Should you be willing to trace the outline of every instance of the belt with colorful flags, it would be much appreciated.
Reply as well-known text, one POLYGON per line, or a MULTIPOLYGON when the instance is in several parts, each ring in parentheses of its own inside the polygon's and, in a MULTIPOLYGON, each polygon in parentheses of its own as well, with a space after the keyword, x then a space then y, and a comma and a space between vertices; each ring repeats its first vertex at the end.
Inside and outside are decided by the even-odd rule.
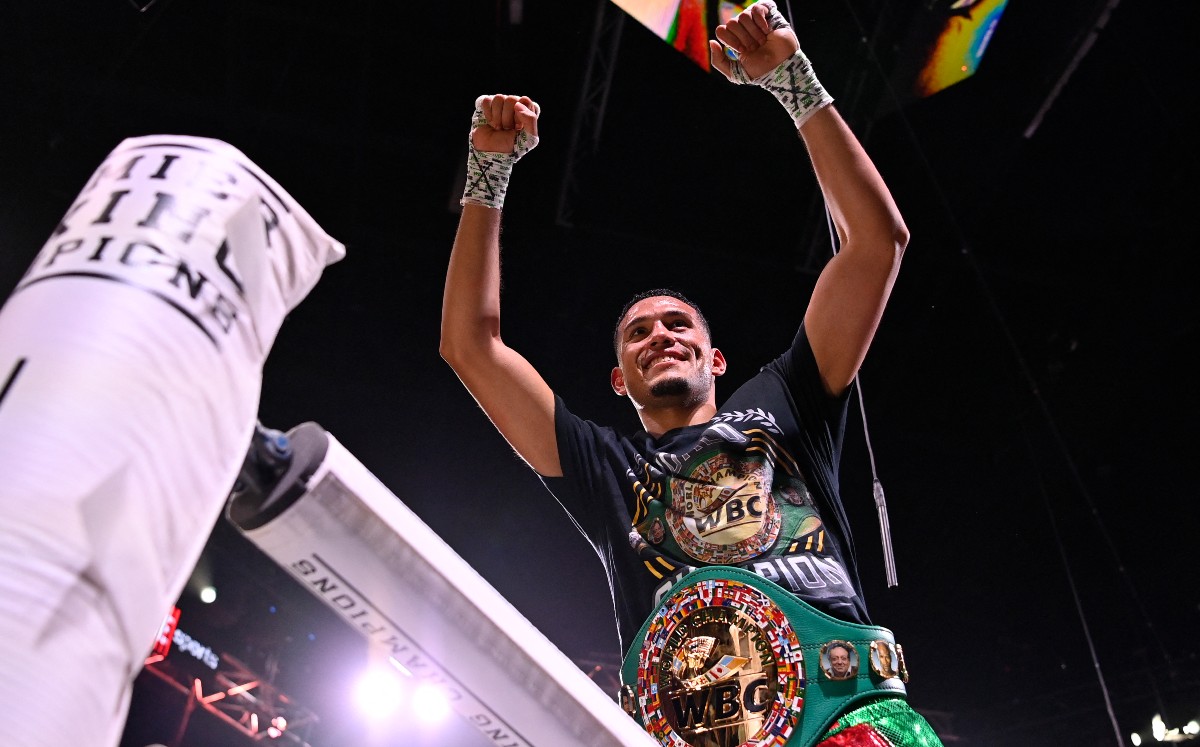
POLYGON ((908 676, 902 650, 889 629, 840 621, 816 609, 767 579, 739 568, 721 566, 695 570, 674 585, 636 637, 623 663, 621 705, 661 743, 675 747, 776 746, 811 747, 848 707, 873 697, 905 697, 908 676))

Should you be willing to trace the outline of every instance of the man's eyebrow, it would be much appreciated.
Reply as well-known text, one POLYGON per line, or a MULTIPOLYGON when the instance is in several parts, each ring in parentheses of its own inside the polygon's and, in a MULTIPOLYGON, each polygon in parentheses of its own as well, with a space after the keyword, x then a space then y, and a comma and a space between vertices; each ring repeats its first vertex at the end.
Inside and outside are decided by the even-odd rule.
POLYGON ((630 319, 623 325, 622 330, 628 331, 632 327, 645 321, 652 316, 649 314, 645 314, 630 319))
POLYGON ((623 331, 627 331, 633 326, 659 316, 664 318, 677 317, 684 317, 689 321, 693 321, 692 315, 684 309, 672 309, 662 313, 661 315, 652 314, 644 314, 630 319, 622 327, 623 331))

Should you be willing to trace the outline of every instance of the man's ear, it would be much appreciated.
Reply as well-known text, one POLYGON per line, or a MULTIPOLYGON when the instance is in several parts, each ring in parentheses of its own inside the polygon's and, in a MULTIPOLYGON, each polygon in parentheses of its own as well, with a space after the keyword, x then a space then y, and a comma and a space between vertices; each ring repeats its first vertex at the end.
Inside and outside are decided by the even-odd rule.
POLYGON ((611 372, 610 377, 610 383, 614 392, 618 395, 623 397, 627 395, 627 391, 625 384, 624 377, 620 367, 614 367, 611 372))
POLYGON ((712 372, 714 376, 719 376, 726 372, 727 365, 724 357, 719 349, 713 348, 712 351, 712 372))

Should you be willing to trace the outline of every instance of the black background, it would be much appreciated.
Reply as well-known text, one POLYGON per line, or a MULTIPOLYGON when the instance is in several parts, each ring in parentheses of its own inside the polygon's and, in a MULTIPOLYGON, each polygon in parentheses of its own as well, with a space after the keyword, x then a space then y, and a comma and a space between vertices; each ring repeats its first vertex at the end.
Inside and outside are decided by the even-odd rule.
MULTIPOLYGON (((437 354, 442 279, 453 234, 471 104, 479 93, 526 92, 542 103, 542 145, 517 167, 506 210, 505 336, 585 418, 633 427, 633 411, 608 390, 610 324, 624 298, 641 289, 671 284, 702 304, 731 366, 721 392, 746 378, 790 340, 829 240, 803 147, 771 97, 703 72, 630 19, 601 37, 616 44, 603 108, 584 84, 598 8, 593 2, 527 3, 474 2, 441 5, 297 0, 158 0, 141 12, 130 0, 44 1, 0 5, 0 286, 7 293, 97 164, 124 136, 180 132, 229 140, 274 177, 349 251, 286 322, 266 367, 260 419, 276 429, 315 420, 332 433, 574 660, 607 685, 617 652, 601 566, 534 476, 508 449, 437 354)), ((1193 207, 1195 60, 1186 50, 1194 9, 1183 1, 1106 3, 1010 3, 977 75, 930 98, 895 108, 889 84, 917 8, 881 0, 812 0, 788 10, 808 55, 888 180, 913 234, 899 282, 862 376, 871 449, 888 497, 901 586, 886 589, 872 503, 868 445, 853 409, 843 473, 871 612, 904 642, 913 676, 911 698, 955 745, 1116 744, 1108 700, 1124 740, 1161 712, 1170 727, 1200 716, 1194 460, 1196 400, 1190 365, 1197 340, 1193 207)), ((322 717, 310 738, 315 746, 367 743, 345 694, 365 655, 358 641, 229 530, 219 525, 195 575, 218 585, 219 602, 203 609, 185 591, 182 627, 250 663, 277 662, 276 682, 322 717)), ((386 744, 468 744, 474 736, 390 734, 386 744)))

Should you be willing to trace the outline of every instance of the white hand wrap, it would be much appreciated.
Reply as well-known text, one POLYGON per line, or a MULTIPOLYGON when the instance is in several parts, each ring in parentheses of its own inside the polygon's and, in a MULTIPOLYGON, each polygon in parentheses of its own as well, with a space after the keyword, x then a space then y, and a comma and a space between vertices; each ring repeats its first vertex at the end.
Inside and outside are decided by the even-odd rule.
MULTIPOLYGON (((814 74, 810 62, 799 48, 795 53, 773 70, 755 79, 750 79, 736 56, 731 54, 731 71, 728 77, 733 83, 757 85, 769 91, 786 109, 799 129, 817 110, 833 102, 833 98, 827 93, 814 74)), ((768 20, 771 30, 790 27, 772 0, 760 0, 760 4, 768 8, 768 20)))
POLYGON ((484 97, 480 97, 477 101, 468 138, 469 147, 465 188, 460 204, 470 203, 496 209, 502 208, 513 164, 538 145, 538 137, 523 130, 517 132, 512 153, 480 151, 474 147, 472 135, 477 128, 489 126, 480 103, 484 97))

